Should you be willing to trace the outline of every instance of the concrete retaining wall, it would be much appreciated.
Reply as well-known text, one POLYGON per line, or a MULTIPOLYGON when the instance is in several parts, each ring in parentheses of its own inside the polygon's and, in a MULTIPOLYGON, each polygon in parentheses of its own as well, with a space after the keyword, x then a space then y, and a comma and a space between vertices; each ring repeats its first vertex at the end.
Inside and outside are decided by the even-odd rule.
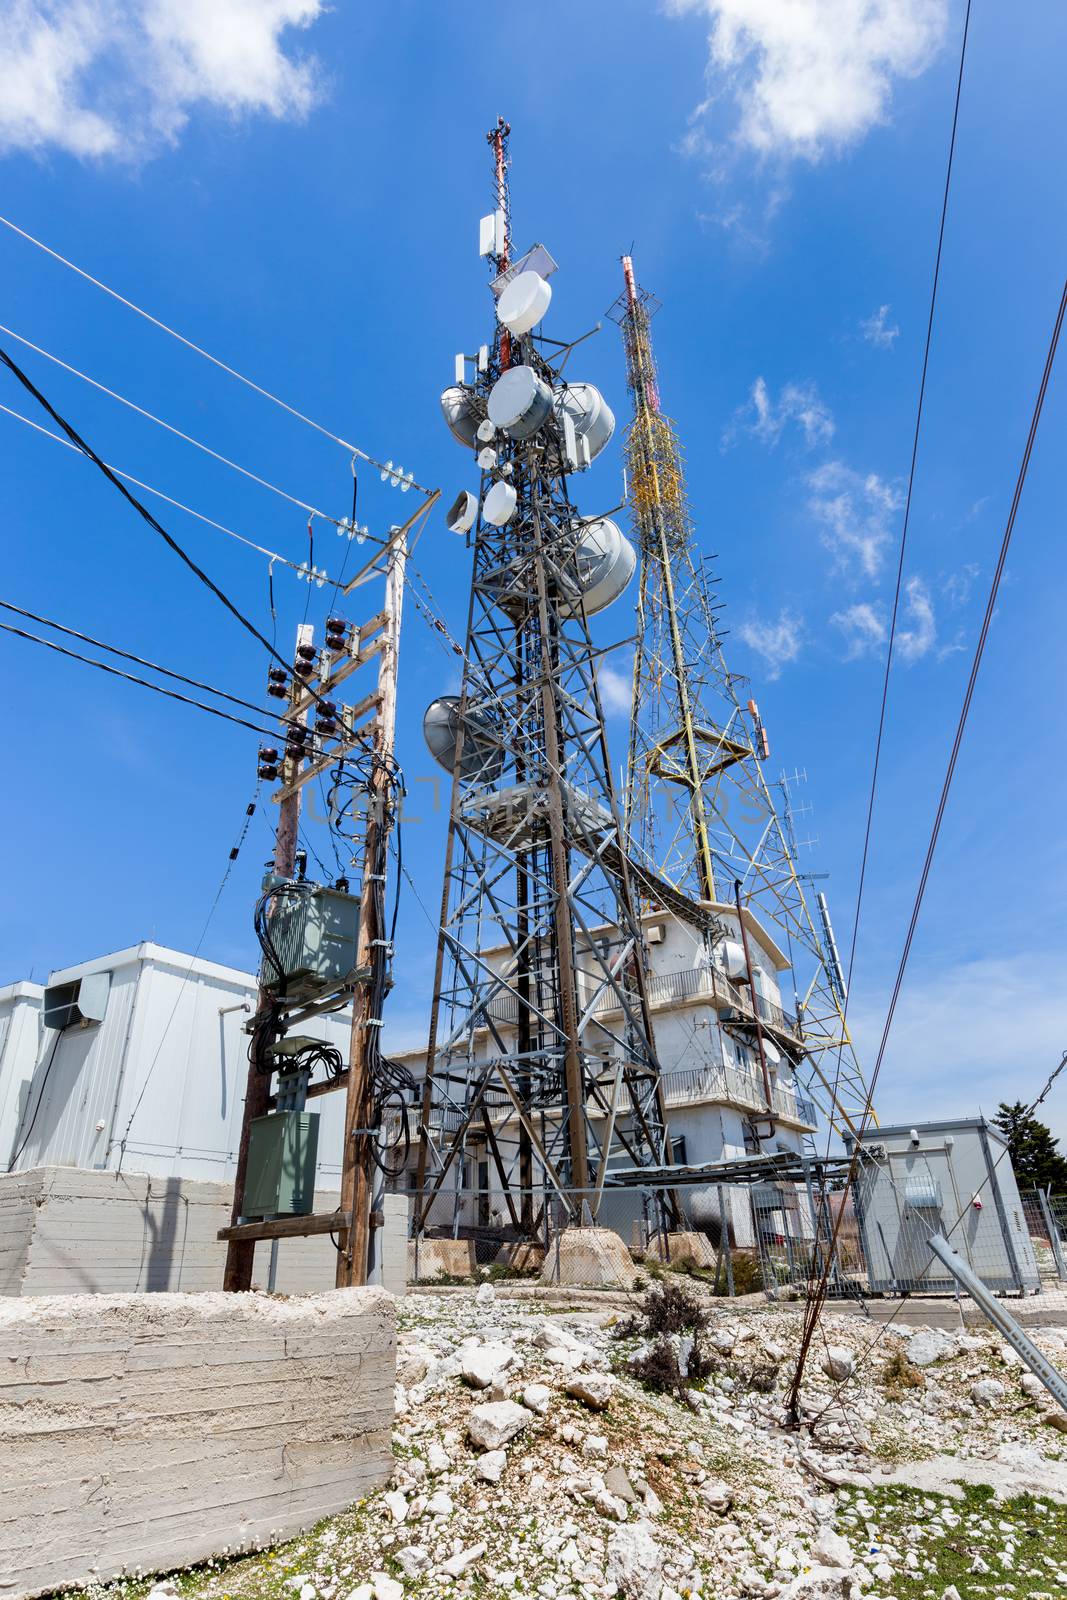
POLYGON ((4 1490, 0 1500, 0 1571, 7 1600, 108 1579, 133 1570, 161 1571, 289 1535, 350 1505, 387 1479, 393 1466, 390 1447, 395 1369, 395 1301, 381 1289, 355 1289, 295 1300, 218 1293, 12 1299, 0 1302, 0 1445, 4 1490))
MULTIPOLYGON (((217 1290, 221 1286, 226 1247, 216 1233, 230 1222, 232 1191, 229 1185, 64 1167, 45 1167, 0 1176, 0 1295, 28 1295, 217 1290)), ((277 1289, 288 1294, 319 1293, 333 1287, 337 1253, 328 1235, 280 1241, 277 1289)), ((396 1294, 404 1293, 408 1202, 404 1195, 385 1196, 384 1285, 396 1294)), ((266 1285, 270 1246, 262 1242, 256 1249, 255 1282, 266 1285)), ((316 1211, 336 1208, 337 1194, 316 1195, 316 1211)))

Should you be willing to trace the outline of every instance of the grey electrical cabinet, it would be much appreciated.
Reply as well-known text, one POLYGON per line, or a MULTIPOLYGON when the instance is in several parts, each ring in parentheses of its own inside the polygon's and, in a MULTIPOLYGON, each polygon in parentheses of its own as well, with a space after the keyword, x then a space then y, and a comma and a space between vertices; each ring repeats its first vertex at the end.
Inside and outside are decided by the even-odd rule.
POLYGON ((275 896, 266 926, 271 954, 265 951, 260 974, 262 986, 275 994, 283 991, 287 1000, 299 1003, 333 992, 355 978, 359 919, 359 898, 336 890, 309 883, 284 885, 275 896))
MULTIPOLYGON (((932 1234, 942 1234, 991 1290, 1020 1295, 1040 1290, 1039 1269, 1010 1159, 1003 1136, 984 1118, 867 1128, 864 1133, 854 1195, 856 1216, 872 1293, 953 1295, 956 1283, 926 1243, 932 1234)), ((851 1154, 853 1136, 845 1134, 845 1146, 851 1154)))
POLYGON ((312 1213, 313 1207, 319 1124, 319 1114, 294 1111, 278 1111, 253 1120, 251 1125, 243 1218, 250 1220, 312 1213))

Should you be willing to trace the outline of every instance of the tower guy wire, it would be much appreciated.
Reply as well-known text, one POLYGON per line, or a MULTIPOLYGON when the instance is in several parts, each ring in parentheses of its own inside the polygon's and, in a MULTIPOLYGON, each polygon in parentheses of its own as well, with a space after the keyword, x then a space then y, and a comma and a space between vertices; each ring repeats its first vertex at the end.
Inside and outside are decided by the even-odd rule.
POLYGON ((0 332, 14 339, 36 354, 41 356, 144 418, 199 450, 221 464, 313 516, 337 525, 339 520, 218 452, 208 445, 144 408, 6 326, 0 323, 0 332))
MULTIPOLYGON (((1004 531, 942 785, 871 1078, 869 1109, 873 1109, 873 1097, 881 1071, 945 814, 987 640, 996 607, 1002 579, 1067 308, 1067 283, 1065 279, 1004 531)), ((789 1414, 795 1426, 798 1422, 800 1389, 810 1344, 823 1309, 844 1210, 839 1208, 816 1290, 806 1305, 801 1345, 789 1395, 789 1414)), ((856 1134, 846 1184, 851 1189, 859 1161, 861 1144, 870 1122, 869 1110, 856 1134)))

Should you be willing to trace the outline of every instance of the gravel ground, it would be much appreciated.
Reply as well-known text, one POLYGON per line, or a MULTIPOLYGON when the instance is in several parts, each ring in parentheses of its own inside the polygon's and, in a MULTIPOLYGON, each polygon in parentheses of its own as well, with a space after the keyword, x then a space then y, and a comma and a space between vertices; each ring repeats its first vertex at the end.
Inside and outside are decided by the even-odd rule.
MULTIPOLYGON (((1050 1424, 1051 1400, 994 1334, 890 1329, 829 1311, 809 1363, 800 1433, 784 1428, 783 1397, 799 1338, 799 1309, 707 1301, 708 1325, 700 1338, 711 1371, 681 1395, 652 1392, 630 1375, 628 1362, 648 1344, 638 1331, 620 1339, 620 1311, 545 1311, 484 1284, 475 1294, 421 1295, 401 1302, 393 1482, 360 1505, 287 1545, 151 1583, 130 1581, 93 1590, 92 1596, 203 1596, 205 1600, 381 1600, 524 1594, 546 1600, 791 1600, 795 1596, 848 1600, 1026 1600, 1067 1595, 1067 1434, 1050 1424)), ((1052 1328, 1035 1335, 1052 1362, 1067 1368, 1067 1335, 1052 1328)), ((688 1337, 673 1336, 683 1366, 693 1361, 688 1337)))

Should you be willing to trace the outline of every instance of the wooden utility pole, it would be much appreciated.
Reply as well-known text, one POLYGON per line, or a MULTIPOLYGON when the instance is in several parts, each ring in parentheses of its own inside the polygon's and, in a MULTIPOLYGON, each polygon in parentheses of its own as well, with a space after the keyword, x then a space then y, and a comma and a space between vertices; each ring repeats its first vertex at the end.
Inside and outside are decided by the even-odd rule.
MULTIPOLYGON (((384 983, 362 982, 354 996, 342 1163, 341 1212, 352 1220, 339 1231, 336 1287, 347 1287, 367 1283, 372 1254, 380 1265, 380 1251, 371 1252, 371 1233, 381 1220, 372 1207, 375 1168, 373 1149, 376 1134, 370 1130, 373 1092, 367 1057, 380 1045, 382 1016, 375 1014, 384 995, 384 983)), ((402 541, 389 553, 384 609, 386 617, 379 661, 377 723, 373 738, 375 761, 369 789, 362 883, 357 967, 360 971, 383 972, 390 953, 386 947, 387 929, 379 915, 385 892, 382 832, 388 828, 387 811, 393 799, 391 768, 395 737, 397 672, 407 546, 402 541)))
MULTIPOLYGON (((237 1226, 242 1219, 246 1188, 248 1158, 252 1122, 268 1112, 271 1094, 271 1073, 261 1069, 257 1051, 250 1050, 245 1103, 235 1171, 231 1226, 237 1226)), ((274 876, 290 880, 295 872, 302 789, 296 786, 280 803, 273 862, 274 876)), ((251 1288, 254 1264, 255 1239, 229 1238, 228 1243, 223 1286, 226 1291, 245 1291, 251 1288)), ((261 984, 251 1038, 256 1039, 259 1027, 272 1008, 271 994, 261 984)), ((296 649, 312 643, 311 625, 302 624, 297 629, 296 649)), ((294 669, 287 715, 302 689, 300 678, 294 669)), ((294 649, 294 665, 298 658, 294 649)))

